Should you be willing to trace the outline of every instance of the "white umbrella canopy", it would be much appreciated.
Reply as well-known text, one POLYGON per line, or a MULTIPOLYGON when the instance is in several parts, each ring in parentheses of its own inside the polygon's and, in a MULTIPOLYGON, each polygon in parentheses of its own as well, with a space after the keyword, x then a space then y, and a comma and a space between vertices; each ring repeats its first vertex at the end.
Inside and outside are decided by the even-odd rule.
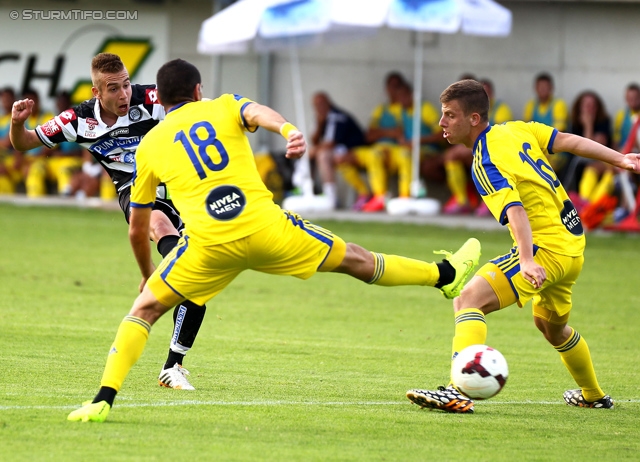
MULTIPOLYGON (((304 130, 302 90, 296 46, 304 44, 338 40, 373 32, 382 27, 387 27, 417 31, 419 35, 415 52, 415 75, 414 108, 421 108, 422 87, 423 50, 421 32, 450 33, 461 32, 468 35, 505 36, 510 34, 512 18, 510 11, 492 0, 241 0, 205 21, 201 27, 197 51, 204 54, 246 53, 251 48, 259 52, 289 47, 292 57, 292 67, 297 123, 304 130)), ((420 110, 414 110, 412 150, 413 164, 412 196, 416 197, 420 188, 419 175, 420 135, 420 110)), ((307 194, 311 191, 308 161, 298 163, 294 177, 294 184, 307 194)))

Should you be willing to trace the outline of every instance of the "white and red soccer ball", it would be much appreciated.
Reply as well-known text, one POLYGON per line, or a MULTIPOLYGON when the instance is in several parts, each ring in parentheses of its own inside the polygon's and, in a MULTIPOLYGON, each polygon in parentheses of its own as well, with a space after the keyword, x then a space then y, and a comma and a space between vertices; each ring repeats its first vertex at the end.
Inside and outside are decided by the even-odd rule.
POLYGON ((472 345, 460 351, 453 361, 452 366, 452 383, 459 391, 470 398, 478 400, 491 398, 501 391, 505 384, 508 376, 508 365, 503 355, 498 351, 486 345, 472 345))

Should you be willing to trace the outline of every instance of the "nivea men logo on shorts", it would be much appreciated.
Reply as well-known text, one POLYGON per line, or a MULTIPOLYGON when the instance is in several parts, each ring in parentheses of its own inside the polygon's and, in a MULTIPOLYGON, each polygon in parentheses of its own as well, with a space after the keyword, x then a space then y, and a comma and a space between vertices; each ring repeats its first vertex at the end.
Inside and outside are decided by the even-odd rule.
POLYGON ((563 223, 566 228, 571 234, 579 236, 583 234, 583 228, 581 220, 575 207, 570 200, 564 201, 564 207, 561 213, 561 218, 563 223))
POLYGON ((238 187, 229 185, 224 185, 213 189, 208 195, 205 203, 208 212, 214 219, 224 221, 233 219, 240 215, 246 205, 246 197, 238 187))
POLYGON ((125 135, 129 134, 129 129, 128 127, 124 127, 124 128, 117 129, 110 132, 109 135, 111 137, 117 137, 121 135, 125 135))
POLYGON ((142 115, 140 109, 136 107, 132 107, 129 111, 129 119, 134 122, 135 122, 141 119, 142 115))

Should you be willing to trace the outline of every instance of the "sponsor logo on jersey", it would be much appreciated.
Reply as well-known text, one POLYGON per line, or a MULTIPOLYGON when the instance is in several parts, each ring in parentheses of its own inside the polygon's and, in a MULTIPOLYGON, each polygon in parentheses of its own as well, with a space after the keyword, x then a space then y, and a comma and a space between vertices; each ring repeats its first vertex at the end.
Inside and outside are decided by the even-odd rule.
POLYGON ((98 124, 98 122, 96 119, 87 117, 89 118, 85 118, 87 126, 89 130, 93 130, 98 124))
POLYGON ((74 110, 70 109, 63 112, 59 115, 60 120, 65 124, 66 124, 76 119, 76 115, 74 110))
POLYGON ((114 151, 118 150, 131 149, 137 147, 140 142, 141 138, 140 136, 132 136, 134 137, 120 138, 104 139, 92 144, 88 149, 92 151, 104 156, 108 155, 114 151))
POLYGON ((88 138, 89 139, 93 138, 97 138, 97 133, 90 131, 91 129, 84 131, 84 138, 88 138))
POLYGON ((229 185, 225 185, 212 189, 205 200, 206 210, 213 219, 224 221, 231 220, 239 216, 246 206, 246 197, 238 187, 229 185))
POLYGON ((122 128, 114 130, 109 133, 109 136, 113 137, 117 137, 121 135, 125 135, 129 134, 129 128, 127 127, 123 128, 122 128))
POLYGON ((582 225, 581 220, 575 207, 571 201, 568 200, 564 202, 564 207, 560 214, 562 222, 567 230, 572 234, 578 236, 582 235, 584 231, 582 225))
POLYGON ((61 127, 59 125, 55 120, 56 119, 51 119, 43 125, 41 127, 42 132, 48 137, 51 137, 57 133, 61 131, 61 127))
POLYGON ((145 104, 159 104, 157 93, 157 89, 153 89, 149 88, 151 89, 146 89, 145 100, 145 104))
POLYGON ((128 153, 123 153, 118 155, 110 156, 108 157, 111 161, 129 164, 133 164, 135 160, 135 154, 131 152, 126 152, 128 153))
POLYGON ((139 108, 135 107, 129 109, 129 119, 134 122, 138 121, 142 118, 142 114, 139 108))

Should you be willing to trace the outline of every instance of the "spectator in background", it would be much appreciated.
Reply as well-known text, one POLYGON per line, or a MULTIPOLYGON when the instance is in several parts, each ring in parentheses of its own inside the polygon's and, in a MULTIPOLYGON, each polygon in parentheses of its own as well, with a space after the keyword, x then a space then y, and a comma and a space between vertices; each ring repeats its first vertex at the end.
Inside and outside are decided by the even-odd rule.
POLYGON ((0 194, 11 194, 15 192, 17 184, 21 178, 19 158, 15 154, 15 152, 10 142, 9 133, 11 118, 11 111, 13 103, 16 99, 14 89, 7 87, 0 90, 0 107, 2 111, 2 115, 0 115, 0 194))
MULTIPOLYGON (((534 121, 542 123, 555 128, 559 131, 567 131, 568 113, 567 105, 563 99, 554 97, 554 84, 552 76, 545 72, 537 75, 534 82, 535 98, 529 100, 525 106, 523 117, 524 122, 534 121)), ((566 153, 557 153, 548 159, 559 178, 563 178, 569 157, 566 153)))
MULTIPOLYGON (((611 122, 600 96, 593 91, 588 90, 580 93, 573 104, 571 114, 571 133, 590 139, 608 147, 612 147, 612 139, 611 122)), ((586 160, 586 165, 583 170, 578 189, 578 194, 571 192, 569 194, 572 201, 579 212, 590 204, 595 203, 606 195, 610 195, 614 191, 615 170, 613 166, 599 161, 586 160)), ((570 163, 576 163, 573 158, 570 163)))
MULTIPOLYGON (((467 148, 463 144, 452 146, 446 150, 444 158, 447 177, 447 183, 453 195, 442 209, 445 214, 451 214, 470 213, 475 207, 477 216, 489 216, 490 212, 484 201, 479 204, 473 186, 469 181, 467 173, 471 167, 473 157, 472 150, 467 148)), ((489 98, 490 105, 489 112, 489 125, 504 123, 513 119, 510 107, 502 101, 495 99, 493 83, 488 79, 482 79, 481 82, 489 98)))
MULTIPOLYGON (((72 191, 71 179, 73 175, 81 169, 83 162, 83 150, 76 142, 62 142, 52 149, 45 158, 39 158, 37 162, 42 164, 36 169, 35 163, 31 168, 32 174, 39 174, 45 176, 38 181, 51 181, 56 183, 58 195, 71 195, 72 191)), ((70 95, 67 91, 61 91, 57 96, 56 101, 57 111, 60 115, 72 107, 70 95)))
MULTIPOLYGON (((52 149, 48 148, 44 145, 30 150, 25 153, 18 153, 22 161, 22 172, 25 183, 27 196, 32 198, 44 196, 47 192, 46 181, 46 169, 45 158, 52 153, 52 149)), ((23 92, 22 99, 31 99, 34 103, 31 114, 26 121, 24 125, 27 130, 34 130, 38 125, 42 125, 55 116, 49 112, 43 113, 40 104, 39 93, 34 89, 28 89, 23 92)))
POLYGON ((361 178, 357 167, 359 163, 357 158, 366 155, 356 149, 365 145, 365 137, 362 129, 351 115, 333 104, 328 94, 324 92, 317 92, 313 98, 313 104, 316 116, 316 128, 311 140, 312 146, 309 152, 310 160, 315 161, 322 184, 322 194, 330 201, 333 206, 337 206, 337 195, 335 175, 336 169, 340 170, 346 182, 356 190, 360 202, 369 197, 369 188, 365 181, 361 178))
POLYGON ((622 149, 626 142, 630 133, 632 127, 640 112, 640 86, 636 83, 631 83, 626 87, 625 97, 626 107, 617 112, 614 124, 613 139, 613 147, 618 150, 622 149))
MULTIPOLYGON (((439 112, 431 102, 423 101, 421 105, 420 122, 420 170, 424 179, 428 181, 444 181, 444 172, 442 151, 444 146, 443 130, 439 125, 439 112)), ((393 165, 397 167, 398 175, 399 191, 401 196, 410 195, 412 174, 412 142, 414 130, 413 125, 414 110, 413 103, 413 88, 408 84, 400 89, 399 101, 402 106, 401 112, 403 132, 399 141, 399 145, 404 148, 400 151, 398 158, 393 160, 393 165)))
MULTIPOLYGON (((361 207, 363 212, 376 212, 385 210, 386 197, 388 190, 387 175, 391 165, 397 170, 397 165, 391 160, 401 158, 403 149, 398 143, 403 134, 402 121, 402 107, 399 101, 402 88, 408 85, 403 76, 398 72, 390 72, 385 81, 385 88, 388 100, 386 103, 381 104, 374 109, 366 136, 366 140, 371 146, 372 153, 369 158, 368 172, 369 181, 374 196, 361 207)), ((398 192, 401 197, 408 197, 410 193, 408 187, 398 192)))

